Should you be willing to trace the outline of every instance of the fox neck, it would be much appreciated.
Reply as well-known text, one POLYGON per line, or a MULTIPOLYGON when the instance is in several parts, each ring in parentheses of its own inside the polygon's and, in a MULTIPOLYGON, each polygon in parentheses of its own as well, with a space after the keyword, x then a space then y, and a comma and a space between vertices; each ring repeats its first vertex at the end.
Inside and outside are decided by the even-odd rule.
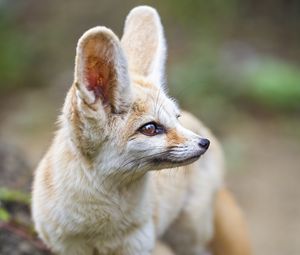
MULTIPOLYGON (((126 211, 130 214, 134 215, 142 210, 146 213, 148 218, 151 217, 151 209, 152 204, 151 195, 151 181, 149 172, 143 173, 117 173, 108 175, 97 172, 96 175, 90 175, 90 179, 92 179, 91 186, 97 197, 98 198, 105 202, 105 204, 109 205, 110 209, 118 209, 122 212, 126 211)), ((101 169, 94 168, 95 173, 96 172, 101 169)), ((119 215, 122 219, 123 214, 119 215)))
POLYGON ((97 176, 98 177, 93 180, 99 180, 94 184, 97 186, 104 192, 108 194, 111 193, 123 193, 123 192, 127 193, 131 191, 135 192, 137 188, 138 189, 142 189, 142 186, 147 187, 149 180, 149 173, 147 172, 140 172, 133 170, 129 172, 118 169, 117 173, 114 168, 114 170, 110 171, 110 174, 106 174, 101 173, 101 170, 96 167, 94 171, 98 171, 97 176))

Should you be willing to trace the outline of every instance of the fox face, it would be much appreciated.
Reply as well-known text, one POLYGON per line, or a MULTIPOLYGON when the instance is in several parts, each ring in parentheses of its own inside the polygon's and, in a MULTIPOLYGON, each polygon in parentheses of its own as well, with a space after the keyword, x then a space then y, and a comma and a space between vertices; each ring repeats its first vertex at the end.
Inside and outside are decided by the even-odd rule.
POLYGON ((96 27, 87 31, 79 40, 77 48, 74 83, 67 97, 65 104, 61 121, 65 123, 72 136, 71 140, 91 165, 104 173, 113 174, 117 172, 140 173, 147 171, 175 167, 191 163, 199 158, 209 147, 209 140, 202 138, 191 131, 183 127, 180 121, 180 111, 176 103, 166 95, 163 79, 166 48, 163 32, 159 17, 155 11, 151 9, 147 11, 147 15, 138 15, 142 8, 134 9, 128 16, 125 24, 124 35, 121 42, 112 31, 104 27, 96 27))

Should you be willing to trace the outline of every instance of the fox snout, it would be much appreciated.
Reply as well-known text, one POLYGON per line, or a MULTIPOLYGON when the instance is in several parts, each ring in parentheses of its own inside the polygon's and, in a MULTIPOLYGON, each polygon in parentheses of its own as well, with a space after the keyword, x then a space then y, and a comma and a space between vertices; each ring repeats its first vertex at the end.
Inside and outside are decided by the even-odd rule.
POLYGON ((199 147, 204 150, 204 152, 208 149, 210 145, 210 141, 208 139, 204 138, 200 138, 199 142, 198 143, 199 147))

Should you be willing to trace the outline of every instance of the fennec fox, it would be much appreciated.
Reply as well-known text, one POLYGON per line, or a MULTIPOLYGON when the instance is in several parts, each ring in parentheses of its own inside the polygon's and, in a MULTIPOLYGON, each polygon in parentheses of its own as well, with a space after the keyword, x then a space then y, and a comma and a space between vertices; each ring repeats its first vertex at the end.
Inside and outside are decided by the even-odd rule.
POLYGON ((166 55, 166 46, 162 27, 158 13, 152 7, 142 6, 133 9, 127 17, 123 36, 121 42, 112 31, 104 27, 96 27, 85 32, 78 42, 73 85, 67 95, 59 122, 59 127, 51 146, 37 168, 33 188, 32 211, 36 229, 43 241, 56 253, 66 255, 137 255, 160 254, 201 255, 214 248, 215 254, 238 255, 250 254, 243 218, 230 195, 223 186, 223 164, 222 153, 216 140, 206 127, 189 113, 181 112, 176 103, 168 97, 165 91, 164 70, 166 55), (157 240, 163 240, 171 249, 161 244, 156 247, 157 240))

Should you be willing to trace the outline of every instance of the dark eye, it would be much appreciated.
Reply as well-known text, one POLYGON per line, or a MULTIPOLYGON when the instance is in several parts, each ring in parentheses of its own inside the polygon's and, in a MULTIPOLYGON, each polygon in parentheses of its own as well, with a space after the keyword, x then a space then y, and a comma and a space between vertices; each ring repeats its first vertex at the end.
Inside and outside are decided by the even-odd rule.
POLYGON ((139 132, 140 132, 145 135, 148 136, 153 136, 155 135, 164 133, 164 128, 160 125, 158 125, 158 124, 154 122, 149 122, 151 123, 148 123, 139 128, 139 132))

